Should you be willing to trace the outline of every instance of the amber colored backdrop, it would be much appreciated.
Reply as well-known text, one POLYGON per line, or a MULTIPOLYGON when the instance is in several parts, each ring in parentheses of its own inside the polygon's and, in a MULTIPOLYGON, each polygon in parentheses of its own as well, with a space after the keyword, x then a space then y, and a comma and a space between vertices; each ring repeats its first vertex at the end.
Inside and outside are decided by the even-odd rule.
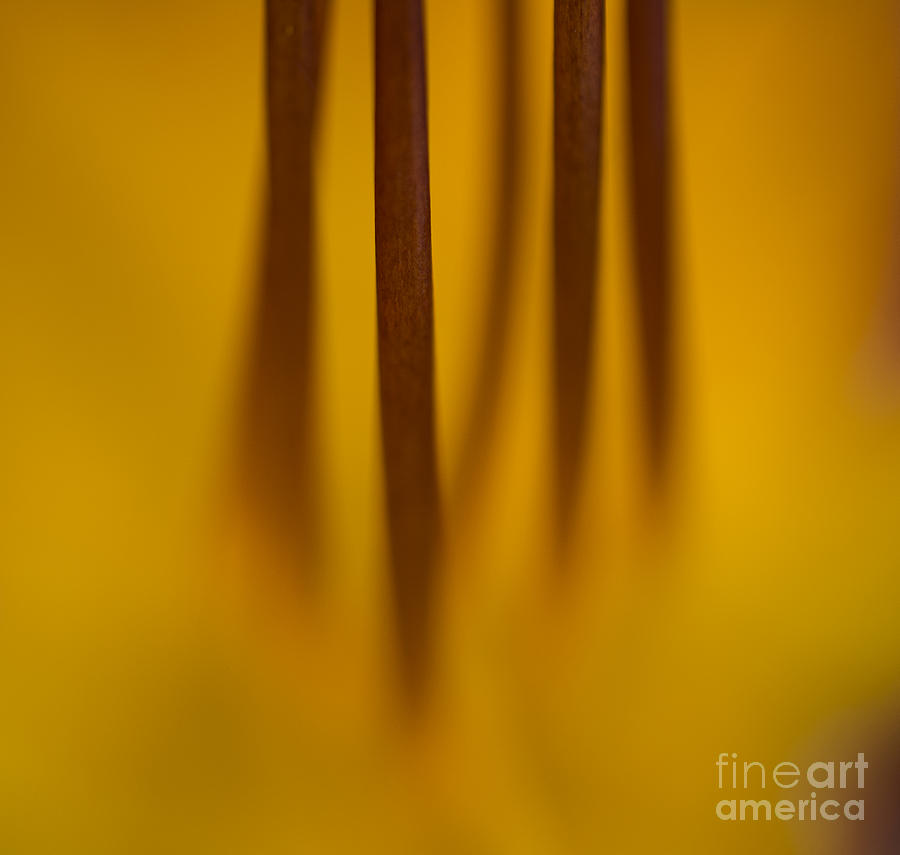
MULTIPOLYGON (((432 712, 414 726, 397 711, 385 559, 375 363, 371 12, 364 0, 335 0, 326 64, 320 142, 318 359, 327 583, 314 599, 298 594, 232 514, 223 494, 256 267, 262 174, 262 3, 194 0, 3 0, 0 24, 0 851, 11 853, 692 853, 849 853, 845 833, 774 822, 728 826, 715 819, 715 758, 721 750, 764 761, 868 758, 873 767, 868 828, 891 817, 877 790, 897 741, 900 680, 900 7, 892 0, 672 0, 678 299, 678 408, 672 485, 663 501, 648 494, 642 461, 629 246, 623 0, 610 0, 602 278, 592 431, 573 567, 560 585, 548 532, 552 3, 526 0, 527 137, 511 360, 488 472, 444 569, 432 712)), ((480 0, 427 0, 440 468, 446 486, 453 484, 473 378, 490 248, 494 4, 480 0)))

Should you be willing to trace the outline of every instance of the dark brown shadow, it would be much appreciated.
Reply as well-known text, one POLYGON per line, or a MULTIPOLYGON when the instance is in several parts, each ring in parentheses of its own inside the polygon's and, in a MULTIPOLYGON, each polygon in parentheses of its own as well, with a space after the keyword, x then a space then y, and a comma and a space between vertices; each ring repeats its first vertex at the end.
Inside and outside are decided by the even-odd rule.
POLYGON ((524 94, 521 34, 521 0, 499 0, 495 5, 498 14, 501 43, 495 54, 497 83, 493 113, 496 118, 494 165, 493 173, 496 177, 490 263, 486 280, 487 302, 486 320, 477 360, 478 372, 468 421, 464 430, 461 460, 454 503, 457 516, 465 517, 472 497, 477 491, 495 432, 500 392, 507 367, 512 314, 515 306, 516 240, 520 218, 522 166, 521 143, 524 94))

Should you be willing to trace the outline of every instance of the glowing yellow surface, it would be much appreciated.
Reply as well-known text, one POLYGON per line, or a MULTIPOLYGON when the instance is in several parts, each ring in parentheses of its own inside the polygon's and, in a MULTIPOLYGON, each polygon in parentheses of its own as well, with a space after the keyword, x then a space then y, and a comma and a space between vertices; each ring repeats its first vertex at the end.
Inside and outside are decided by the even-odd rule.
MULTIPOLYGON (((548 526, 552 3, 527 0, 527 183, 517 275, 512 364, 484 490, 444 569, 433 714, 411 734, 395 713, 376 392, 370 6, 361 0, 334 0, 321 128, 319 357, 328 580, 318 602, 302 602, 228 515, 224 486, 253 281, 263 171, 260 3, 189 0, 6 0, 0 9, 0 556, 0 850, 5 852, 416 853, 793 853, 797 831, 778 822, 734 829, 715 820, 715 757, 723 750, 768 763, 814 760, 833 735, 864 751, 869 730, 891 713, 900 673, 900 526, 900 365, 878 361, 886 288, 897 287, 900 181, 900 13, 894 1, 673 2, 680 401, 673 484, 665 507, 653 506, 644 486, 628 237, 623 2, 610 0, 602 278, 592 436, 574 565, 564 575, 553 564, 548 526)), ((452 484, 474 373, 490 238, 492 5, 481 0, 430 0, 427 9, 440 453, 444 483, 452 484)))

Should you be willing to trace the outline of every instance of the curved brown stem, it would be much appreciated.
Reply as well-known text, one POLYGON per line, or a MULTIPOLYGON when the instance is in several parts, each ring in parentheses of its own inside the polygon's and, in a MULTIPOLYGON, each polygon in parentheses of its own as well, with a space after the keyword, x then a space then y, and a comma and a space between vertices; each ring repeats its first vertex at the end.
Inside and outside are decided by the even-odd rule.
POLYGON ((604 97, 605 41, 605 3, 601 0, 556 0, 554 27, 554 216, 555 278, 554 299, 557 497, 561 536, 566 535, 577 491, 584 446, 594 333, 594 314, 598 257, 601 149, 604 97))
POLYGON ((429 603, 432 589, 438 532, 439 503, 436 467, 434 412, 434 355, 431 235, 425 67, 421 0, 375 0, 375 225, 378 333, 382 436, 392 568, 401 650, 407 675, 415 688, 423 681, 427 660, 429 603))
POLYGON ((662 475, 671 428, 671 381, 672 294, 670 202, 670 162, 668 0, 630 0, 628 7, 631 148, 632 152, 633 247, 637 280, 638 305, 651 465, 654 476, 662 475))
POLYGON ((312 438, 312 316, 314 301, 313 202, 313 144, 326 0, 268 0, 266 7, 267 135, 268 149, 266 213, 262 271, 251 350, 246 407, 244 463, 250 488, 264 518, 292 557, 310 566, 315 549, 316 535, 312 438))

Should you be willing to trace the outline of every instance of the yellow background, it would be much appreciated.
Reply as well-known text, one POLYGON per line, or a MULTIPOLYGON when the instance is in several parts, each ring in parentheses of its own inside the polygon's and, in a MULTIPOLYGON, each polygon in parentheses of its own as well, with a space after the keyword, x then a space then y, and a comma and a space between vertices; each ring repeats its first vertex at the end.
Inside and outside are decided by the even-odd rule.
MULTIPOLYGON (((672 484, 664 501, 650 497, 644 480, 628 227, 624 3, 608 2, 608 95, 603 173, 603 257, 591 437, 573 567, 555 567, 548 523, 552 3, 522 0, 526 54, 525 188, 518 250, 511 362, 484 488, 454 532, 443 575, 433 703, 423 722, 406 722, 395 699, 378 432, 374 295, 371 8, 361 0, 335 0, 325 66, 318 167, 320 296, 317 321, 327 583, 314 601, 297 594, 235 519, 225 489, 257 257, 263 175, 262 8, 251 1, 4 0, 0 12, 0 844, 2 852, 421 853, 788 853, 810 851, 809 830, 778 823, 732 826, 716 821, 715 758, 721 750, 768 763, 868 757, 876 778, 881 736, 896 721, 900 678, 900 320, 889 321, 900 287, 900 7, 891 0, 673 0, 672 33, 678 295, 678 411, 672 484)), ((440 470, 451 490, 475 371, 490 250, 494 4, 483 0, 428 0, 427 23, 440 470)), ((822 835, 811 852, 843 852, 838 832, 822 835)))

